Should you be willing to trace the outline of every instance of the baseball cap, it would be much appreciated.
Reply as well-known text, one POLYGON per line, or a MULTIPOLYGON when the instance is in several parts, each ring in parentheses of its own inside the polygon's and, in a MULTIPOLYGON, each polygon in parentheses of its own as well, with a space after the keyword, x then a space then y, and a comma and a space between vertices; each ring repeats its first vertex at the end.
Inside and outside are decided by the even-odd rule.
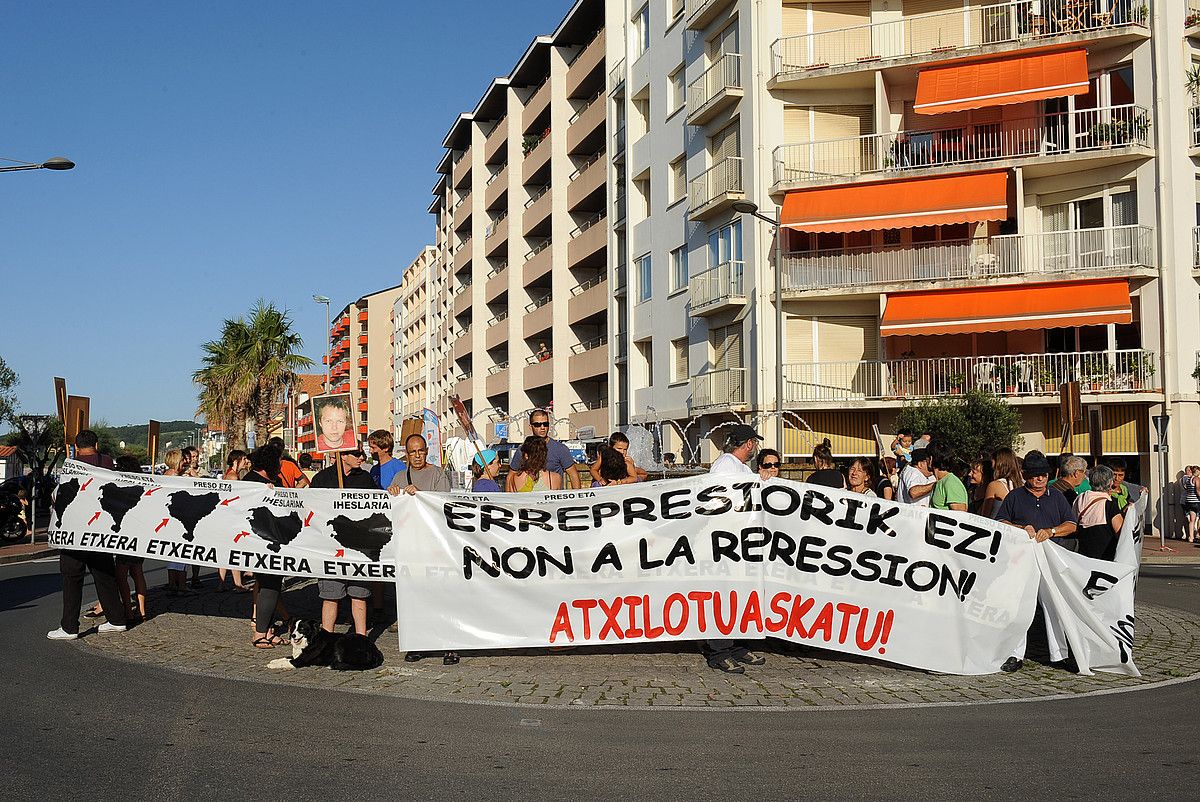
POLYGON ((739 445, 744 443, 752 439, 762 441, 764 438, 756 432, 752 426, 745 424, 739 424, 731 427, 728 437, 730 442, 739 445))
POLYGON ((493 449, 485 449, 481 452, 476 454, 473 459, 474 464, 482 468, 486 466, 497 459, 498 455, 493 449))
POLYGON ((1032 476, 1045 474, 1049 476, 1050 470, 1050 465, 1047 459, 1043 453, 1036 450, 1032 450, 1026 454, 1022 466, 1024 474, 1032 476))

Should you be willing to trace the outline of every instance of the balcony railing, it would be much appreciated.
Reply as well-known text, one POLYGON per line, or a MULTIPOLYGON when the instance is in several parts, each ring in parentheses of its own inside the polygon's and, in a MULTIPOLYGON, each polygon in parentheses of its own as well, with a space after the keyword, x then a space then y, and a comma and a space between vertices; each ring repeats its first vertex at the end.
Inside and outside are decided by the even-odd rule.
POLYGON ((572 346, 571 350, 574 355, 582 354, 599 347, 606 345, 608 341, 607 335, 601 335, 601 336, 587 340, 572 346))
POLYGON ((1102 2, 1091 3, 1078 0, 1013 0, 1004 3, 925 14, 910 15, 887 21, 785 37, 775 41, 771 47, 773 72, 776 77, 806 70, 853 65, 873 66, 877 63, 930 54, 958 54, 982 47, 1010 43, 1030 43, 1047 37, 1080 35, 1124 25, 1147 26, 1142 3, 1102 2))
POLYGON ((944 166, 1095 151, 1116 147, 1150 144, 1150 118, 1146 108, 1133 105, 1121 105, 928 131, 914 130, 780 146, 774 151, 774 179, 776 183, 826 182, 857 175, 881 173, 886 174, 944 166))
POLYGON ((697 312, 710 305, 733 299, 745 300, 744 273, 744 261, 734 261, 721 264, 689 277, 689 290, 692 311, 697 312))
POLYGON ((571 116, 568 121, 569 124, 573 124, 596 102, 602 98, 604 94, 604 90, 602 89, 593 96, 585 100, 581 106, 571 116))
POLYGON ((688 86, 687 105, 689 115, 694 114, 725 90, 742 87, 741 68, 741 55, 734 53, 725 53, 718 59, 696 80, 688 86))
POLYGON ((702 207, 725 194, 743 192, 742 177, 742 159, 738 157, 726 157, 689 183, 689 208, 693 211, 702 207))
POLYGON ((1189 109, 1190 135, 1190 147, 1195 148, 1200 147, 1200 106, 1191 106, 1189 109))
POLYGON ((924 245, 871 247, 823 251, 794 252, 784 255, 783 290, 800 290, 958 279, 987 280, 1012 276, 1054 274, 1127 268, 1151 268, 1155 265, 1153 228, 1137 225, 1071 231, 1002 235, 987 239, 946 241, 924 245))
POLYGON ((547 293, 533 300, 525 306, 525 312, 530 313, 550 303, 553 299, 553 293, 547 293))
POLYGON ((622 122, 616 129, 613 136, 613 153, 614 157, 624 152, 626 145, 626 127, 622 122))
POLYGON ((785 404, 831 401, 880 400, 945 396, 976 389, 1002 396, 1057 395, 1062 382, 1079 381, 1084 393, 1132 393, 1155 388, 1156 354, 1150 351, 1135 349, 1097 352, 1009 355, 850 362, 796 363, 783 365, 785 404))
POLYGON ((692 376, 690 382, 693 408, 720 406, 741 405, 746 403, 746 370, 741 368, 735 369, 720 369, 692 376))
POLYGON ((1192 228, 1193 252, 1193 268, 1200 268, 1200 225, 1192 228))

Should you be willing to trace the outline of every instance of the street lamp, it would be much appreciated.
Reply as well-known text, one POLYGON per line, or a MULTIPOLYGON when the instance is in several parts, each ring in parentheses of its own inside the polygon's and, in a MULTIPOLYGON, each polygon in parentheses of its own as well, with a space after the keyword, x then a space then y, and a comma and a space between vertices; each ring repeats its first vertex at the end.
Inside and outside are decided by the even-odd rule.
POLYGON ((776 261, 774 273, 774 281, 776 340, 776 387, 777 439, 780 450, 784 452, 783 390, 784 386, 783 371, 783 322, 781 288, 782 248, 781 237, 779 233, 780 224, 778 219, 769 217, 760 212, 758 207, 753 201, 741 200, 731 204, 732 209, 739 214, 748 214, 771 225, 776 233, 776 261))
POLYGON ((54 157, 42 163, 30 163, 17 160, 0 157, 0 160, 5 161, 13 162, 13 166, 0 166, 0 172, 46 169, 60 171, 74 169, 75 163, 64 157, 54 157))
POLYGON ((325 393, 330 392, 330 375, 331 371, 330 356, 330 298, 319 294, 313 294, 312 299, 318 304, 324 304, 326 311, 326 324, 324 336, 326 344, 326 356, 325 360, 326 368, 325 393))

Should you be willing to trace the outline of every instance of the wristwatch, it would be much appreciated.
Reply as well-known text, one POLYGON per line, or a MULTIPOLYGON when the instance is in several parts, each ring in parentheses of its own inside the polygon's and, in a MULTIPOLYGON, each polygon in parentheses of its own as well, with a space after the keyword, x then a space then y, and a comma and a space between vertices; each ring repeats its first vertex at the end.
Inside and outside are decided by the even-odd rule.
POLYGON ((1056 529, 1057 528, 1053 527, 1050 530, 1050 536, 1052 537, 1056 537, 1056 529))

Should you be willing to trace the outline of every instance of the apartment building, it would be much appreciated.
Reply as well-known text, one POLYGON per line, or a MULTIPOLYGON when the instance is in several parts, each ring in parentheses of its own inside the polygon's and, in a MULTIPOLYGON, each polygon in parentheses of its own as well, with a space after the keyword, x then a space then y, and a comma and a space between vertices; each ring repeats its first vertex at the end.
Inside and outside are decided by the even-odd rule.
POLYGON ((1198 14, 1180 4, 1066 0, 885 0, 792 2, 628 0, 609 10, 608 35, 626 44, 608 83, 613 129, 610 279, 613 285, 614 423, 634 422, 663 431, 666 450, 713 454, 700 435, 733 418, 757 420, 787 454, 805 454, 825 436, 843 456, 874 453, 872 424, 887 432, 904 402, 983 388, 1007 397, 1021 410, 1025 447, 1089 452, 1089 421, 1106 453, 1133 456, 1148 481, 1152 415, 1171 412, 1171 442, 1194 454, 1200 401, 1194 379, 1200 299, 1195 280, 1197 119, 1185 82, 1196 53, 1198 14), (1081 382, 1085 420, 1064 450, 1057 386, 1068 379, 1081 382))
POLYGON ((425 246, 413 261, 404 271, 399 293, 392 308, 393 386, 393 433, 398 436, 405 418, 417 416, 426 408, 437 410, 434 401, 435 382, 433 378, 438 335, 433 330, 435 285, 440 286, 442 264, 437 259, 437 250, 432 246, 425 246))
POLYGON ((444 140, 445 150, 430 210, 437 220, 436 257, 449 267, 446 349, 434 352, 435 368, 448 392, 461 396, 480 433, 492 437, 491 422, 513 418, 513 437, 520 436, 527 410, 551 407, 558 437, 607 433, 609 425, 609 308, 612 292, 608 272, 608 149, 606 83, 609 48, 617 47, 606 38, 604 0, 578 0, 552 35, 535 37, 509 74, 491 81, 473 110, 457 117, 444 140))

